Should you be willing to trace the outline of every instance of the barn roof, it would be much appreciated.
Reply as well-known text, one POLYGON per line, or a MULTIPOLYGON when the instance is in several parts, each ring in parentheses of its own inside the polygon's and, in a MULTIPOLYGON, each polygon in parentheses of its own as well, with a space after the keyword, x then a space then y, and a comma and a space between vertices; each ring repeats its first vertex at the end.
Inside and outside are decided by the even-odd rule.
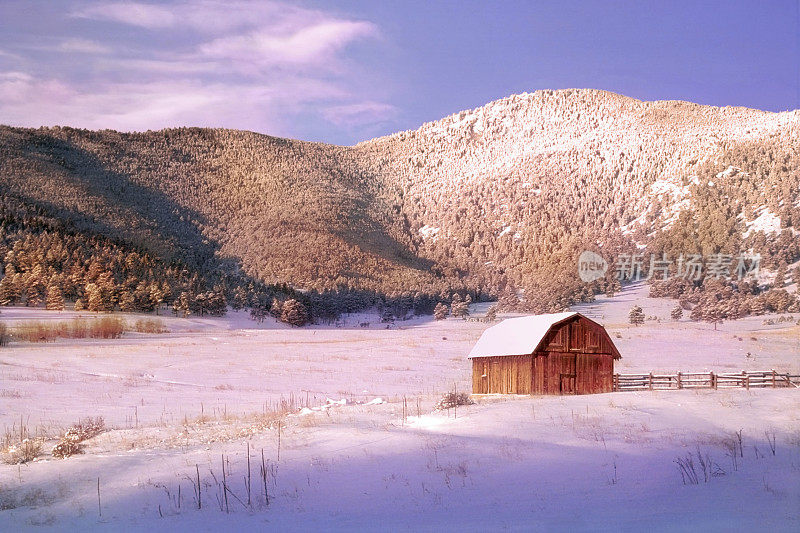
MULTIPOLYGON (((587 320, 590 320, 576 312, 561 312, 563 313, 545 314, 507 319, 485 330, 480 338, 469 354, 468 358, 520 355, 526 355, 534 352, 552 327, 575 316, 579 316, 587 320)), ((619 353, 614 353, 616 359, 619 353)))

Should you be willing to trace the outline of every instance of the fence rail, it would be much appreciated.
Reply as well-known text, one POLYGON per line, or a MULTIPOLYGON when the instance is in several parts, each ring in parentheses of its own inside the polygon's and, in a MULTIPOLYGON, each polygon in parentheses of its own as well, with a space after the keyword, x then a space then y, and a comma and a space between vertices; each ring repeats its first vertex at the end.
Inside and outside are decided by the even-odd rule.
POLYGON ((768 388, 791 387, 800 388, 800 376, 787 373, 779 373, 773 369, 769 371, 743 371, 739 373, 691 372, 679 372, 675 374, 613 374, 613 391, 622 391, 688 389, 709 388, 713 389, 726 388, 768 388))

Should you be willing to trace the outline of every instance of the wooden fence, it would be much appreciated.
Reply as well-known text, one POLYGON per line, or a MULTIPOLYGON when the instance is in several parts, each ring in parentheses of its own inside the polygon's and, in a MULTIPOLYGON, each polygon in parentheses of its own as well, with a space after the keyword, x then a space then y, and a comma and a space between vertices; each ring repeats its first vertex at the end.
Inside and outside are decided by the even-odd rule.
POLYGON ((613 374, 613 391, 619 391, 690 389, 709 388, 713 389, 726 388, 767 388, 790 387, 800 388, 800 375, 771 371, 745 371, 738 373, 717 373, 713 372, 665 374, 613 374))

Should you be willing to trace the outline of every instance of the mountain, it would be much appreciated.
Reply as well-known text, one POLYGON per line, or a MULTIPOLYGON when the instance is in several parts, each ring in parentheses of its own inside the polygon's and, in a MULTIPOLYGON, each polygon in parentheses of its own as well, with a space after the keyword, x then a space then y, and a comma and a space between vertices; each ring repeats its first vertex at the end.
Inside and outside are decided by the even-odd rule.
MULTIPOLYGON (((799 258, 800 194, 800 112, 772 113, 742 108, 719 108, 675 101, 644 102, 608 92, 593 90, 562 90, 516 95, 409 130, 344 148, 232 130, 184 128, 142 133, 95 132, 68 128, 0 128, 0 191, 8 210, 30 209, 70 230, 130 247, 165 265, 175 264, 228 288, 283 284, 314 294, 349 294, 348 309, 402 297, 425 309, 455 291, 483 298, 525 289, 528 299, 550 309, 587 295, 574 270, 578 253, 589 247, 611 259, 625 249, 649 253, 734 253, 751 249, 762 253, 768 266, 799 258)), ((3 232, 5 255, 26 232, 3 232)))
POLYGON ((490 261, 512 275, 516 283, 525 283, 525 276, 552 261, 552 252, 568 243, 601 244, 629 234, 642 246, 674 232, 679 216, 690 222, 696 250, 684 238, 683 249, 709 254, 723 249, 732 253, 750 245, 740 239, 760 216, 773 220, 773 237, 783 227, 800 227, 798 184, 800 113, 771 113, 741 108, 718 108, 681 102, 644 102, 607 92, 591 90, 542 91, 514 96, 422 126, 418 130, 371 141, 358 146, 404 189, 403 214, 417 223, 413 229, 429 243, 429 256, 455 257, 460 264, 490 261))

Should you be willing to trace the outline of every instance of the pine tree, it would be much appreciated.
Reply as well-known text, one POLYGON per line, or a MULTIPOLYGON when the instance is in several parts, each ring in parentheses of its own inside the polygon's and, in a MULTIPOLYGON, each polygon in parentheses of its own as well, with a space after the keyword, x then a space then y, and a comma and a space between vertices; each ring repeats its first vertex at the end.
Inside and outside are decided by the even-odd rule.
POLYGON ((673 308, 670 314, 671 318, 676 321, 681 319, 683 315, 683 311, 682 306, 678 305, 674 308, 673 308))
POLYGON ((446 318, 450 312, 447 306, 440 302, 436 304, 433 312, 435 320, 442 320, 446 318))
POLYGON ((208 309, 208 293, 204 292, 201 292, 194 295, 194 296, 190 301, 190 309, 192 313, 201 316, 201 317, 205 315, 208 309))
POLYGON ((152 294, 149 286, 142 280, 137 286, 133 294, 135 310, 145 312, 151 312, 155 309, 155 305, 152 299, 152 294))
POLYGON ((689 318, 693 321, 702 321, 705 314, 705 309, 707 304, 700 302, 691 309, 690 316, 689 318))
POLYGON ((86 280, 89 282, 94 282, 99 279, 102 274, 106 273, 106 269, 100 257, 94 257, 91 261, 87 270, 86 280))
POLYGON ((796 266, 792 271, 792 282, 800 287, 800 266, 796 266))
POLYGON ((14 279, 13 266, 10 272, 8 267, 6 270, 6 274, 0 281, 0 305, 13 305, 17 303, 19 299, 19 295, 14 279))
POLYGON ((704 307, 702 318, 704 321, 709 322, 714 324, 714 329, 717 330, 717 324, 722 322, 724 317, 724 313, 723 309, 719 303, 714 303, 704 307))
POLYGON ((520 301, 516 293, 512 288, 508 287, 500 298, 498 302, 500 308, 504 311, 517 311, 520 304, 520 301))
POLYGON ((270 309, 269 310, 269 314, 273 317, 277 319, 281 318, 282 312, 282 304, 277 298, 273 298, 270 309))
POLYGON ((634 306, 629 313, 629 322, 634 325, 640 325, 644 323, 645 319, 645 314, 640 306, 634 306))
POLYGON ((159 284, 154 282, 150 284, 149 289, 150 297, 150 301, 158 316, 160 306, 164 303, 165 293, 159 285, 159 284))
POLYGON ((612 297, 621 290, 621 285, 619 281, 615 276, 606 285, 606 297, 612 297))
POLYGON ((134 296, 128 289, 121 291, 119 298, 119 307, 121 311, 126 312, 132 312, 136 310, 136 302, 134 296))
POLYGON ((456 317, 463 318, 469 315, 469 311, 468 306, 471 301, 471 298, 468 294, 463 301, 457 293, 453 297, 451 304, 451 312, 452 316, 456 317))
POLYGON ((225 299, 224 293, 221 287, 215 287, 215 289, 208 292, 206 297, 207 311, 211 316, 225 316, 227 309, 227 303, 225 299))
POLYGON ((231 308, 238 311, 249 305, 248 296, 246 290, 240 286, 233 289, 233 297, 230 302, 231 308))
POLYGON ((497 318, 498 307, 497 304, 492 304, 488 309, 486 313, 486 319, 489 321, 495 321, 497 318))
POLYGON ((301 303, 294 299, 289 299, 284 302, 282 308, 281 321, 294 326, 302 326, 308 322, 310 318, 306 307, 301 303))
POLYGON ((791 302, 791 298, 788 292, 783 289, 772 289, 766 293, 765 298, 767 307, 772 311, 781 313, 786 311, 791 302))
MULTIPOLYGON (((101 311, 109 311, 113 309, 116 303, 116 299, 115 288, 113 278, 110 272, 103 272, 97 279, 95 283, 98 290, 98 296, 100 300, 99 306, 101 311)), ((88 304, 91 311, 91 303, 88 304)))
POLYGON ((793 294, 791 302, 787 309, 787 312, 791 313, 795 313, 800 312, 800 298, 796 297, 798 296, 793 294))
POLYGON ((753 315, 763 315, 766 311, 766 304, 764 298, 760 297, 751 298, 750 305, 750 313, 753 315))
POLYGON ((775 278, 773 282, 773 289, 781 289, 785 284, 787 272, 787 266, 785 262, 782 262, 777 269, 775 278))
POLYGON ((45 274, 41 264, 38 264, 27 274, 25 283, 26 287, 25 291, 26 297, 26 306, 32 307, 36 307, 40 305, 44 298, 46 290, 46 283, 45 274))
POLYGON ((79 312, 85 310, 85 306, 84 302, 81 298, 77 298, 74 304, 74 310, 79 312))
POLYGON ((173 312, 176 317, 179 316, 185 317, 189 316, 190 312, 190 304, 191 298, 189 294, 184 290, 173 302, 173 312))
POLYGON ((735 300, 724 305, 723 311, 723 315, 725 319, 730 320, 738 320, 741 316, 738 304, 735 300))
POLYGON ((107 310, 104 305, 101 289, 94 283, 89 283, 86 287, 85 292, 87 300, 87 310, 93 312, 98 312, 107 310))
POLYGON ((63 295, 60 287, 52 283, 47 289, 46 304, 46 310, 57 310, 59 311, 64 310, 65 307, 63 295))

